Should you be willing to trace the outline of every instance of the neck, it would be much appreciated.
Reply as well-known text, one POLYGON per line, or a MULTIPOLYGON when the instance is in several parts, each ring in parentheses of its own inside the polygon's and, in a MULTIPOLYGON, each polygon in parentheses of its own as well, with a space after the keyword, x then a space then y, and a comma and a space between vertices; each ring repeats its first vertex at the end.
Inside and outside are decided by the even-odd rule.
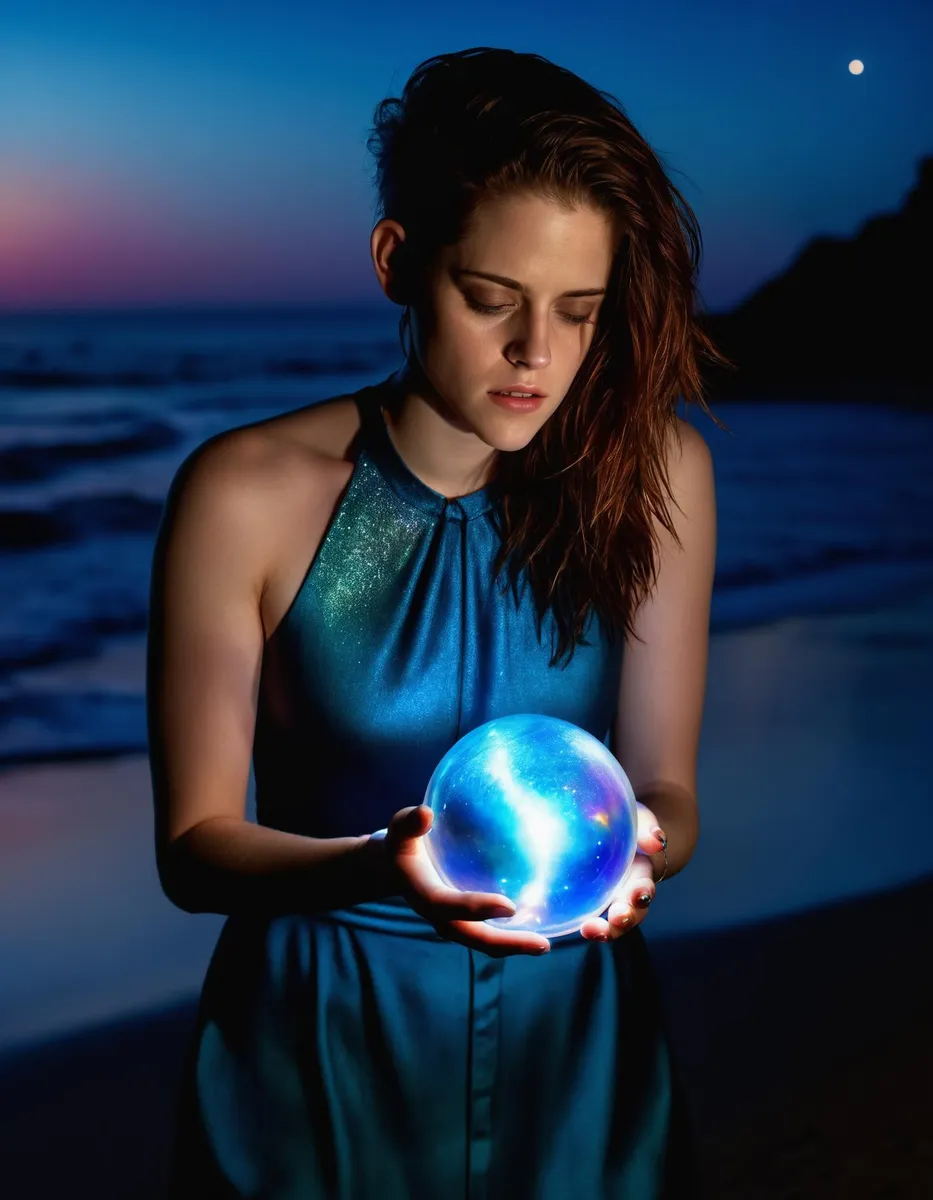
POLYGON ((410 378, 402 378, 397 371, 393 378, 397 394, 384 410, 386 423, 393 444, 409 470, 426 485, 449 499, 454 499, 472 493, 486 485, 498 452, 487 445, 441 406, 437 400, 425 394, 426 389, 419 389, 410 378))

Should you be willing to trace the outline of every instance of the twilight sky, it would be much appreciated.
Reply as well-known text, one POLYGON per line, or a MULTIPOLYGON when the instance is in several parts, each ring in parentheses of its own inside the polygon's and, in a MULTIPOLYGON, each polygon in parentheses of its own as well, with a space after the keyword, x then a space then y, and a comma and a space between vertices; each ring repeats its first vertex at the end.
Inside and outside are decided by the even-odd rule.
POLYGON ((872 214, 897 207, 914 181, 917 159, 933 150, 933 5, 924 0, 592 0, 584 6, 556 0, 474 0, 461 6, 415 0, 397 3, 264 0, 0 0, 0 306, 8 310, 157 304, 378 303, 383 300, 369 257, 369 234, 375 219, 370 157, 364 147, 374 107, 385 95, 398 95, 413 67, 429 56, 480 44, 540 53, 617 96, 696 212, 704 234, 701 296, 710 310, 729 308, 788 262, 816 234, 850 235, 872 214), (861 76, 848 72, 853 58, 865 62, 861 76))

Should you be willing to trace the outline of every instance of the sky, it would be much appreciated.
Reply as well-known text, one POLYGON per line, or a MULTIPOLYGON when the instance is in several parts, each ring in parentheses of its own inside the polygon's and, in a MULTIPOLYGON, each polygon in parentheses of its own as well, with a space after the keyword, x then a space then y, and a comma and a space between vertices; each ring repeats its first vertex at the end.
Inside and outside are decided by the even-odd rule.
POLYGON ((158 305, 377 304, 383 299, 370 259, 369 236, 377 215, 367 139, 374 108, 384 96, 398 95, 416 64, 436 54, 482 45, 537 52, 616 96, 696 213, 703 235, 700 299, 710 312, 728 309, 785 266, 816 235, 850 236, 872 215, 899 207, 914 182, 919 157, 933 152, 933 4, 923 0, 592 0, 584 6, 550 0, 480 1, 448 6, 433 0, 310 2, 219 0, 0 0, 0 307, 6 311, 158 305), (865 63, 862 75, 848 71, 853 58, 865 63))

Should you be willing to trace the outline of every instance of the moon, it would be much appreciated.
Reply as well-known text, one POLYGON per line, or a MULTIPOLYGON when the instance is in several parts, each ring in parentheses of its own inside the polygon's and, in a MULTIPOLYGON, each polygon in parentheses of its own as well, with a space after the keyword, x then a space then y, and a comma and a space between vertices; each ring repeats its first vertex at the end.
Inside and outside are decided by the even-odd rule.
POLYGON ((856 75, 860 75, 864 69, 864 65, 861 60, 855 59, 848 64, 848 69, 851 74, 856 75))

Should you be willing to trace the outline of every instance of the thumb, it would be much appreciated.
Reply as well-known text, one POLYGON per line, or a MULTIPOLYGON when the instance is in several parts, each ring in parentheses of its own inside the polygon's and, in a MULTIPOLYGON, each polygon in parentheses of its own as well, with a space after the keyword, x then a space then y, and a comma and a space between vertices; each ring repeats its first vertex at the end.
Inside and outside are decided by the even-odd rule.
POLYGON ((429 830, 433 822, 433 811, 425 805, 415 805, 401 810, 393 817, 390 823, 388 832, 398 839, 410 839, 422 836, 429 830))

